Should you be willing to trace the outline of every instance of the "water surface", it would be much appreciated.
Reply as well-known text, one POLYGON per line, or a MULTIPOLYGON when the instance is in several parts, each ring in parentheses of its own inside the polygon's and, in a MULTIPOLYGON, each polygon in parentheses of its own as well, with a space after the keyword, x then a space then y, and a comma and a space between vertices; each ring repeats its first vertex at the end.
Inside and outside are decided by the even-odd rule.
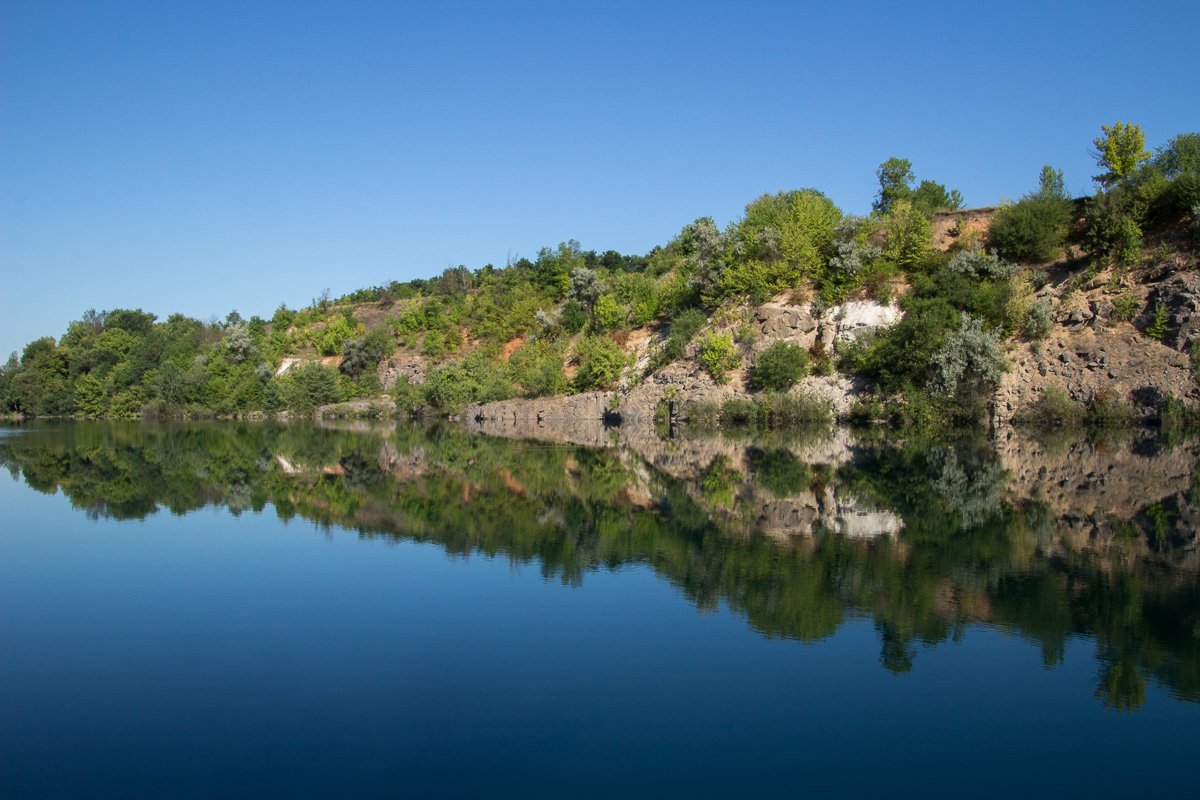
POLYGON ((1010 796, 1188 790, 1200 735, 1200 621, 1197 444, 1136 432, 1104 437, 900 442, 839 432, 770 441, 712 438, 665 440, 650 432, 612 431, 588 447, 472 434, 456 428, 74 423, 9 428, 0 433, 0 514, 0 785, 6 797, 279 795, 718 796, 754 792, 1010 796))

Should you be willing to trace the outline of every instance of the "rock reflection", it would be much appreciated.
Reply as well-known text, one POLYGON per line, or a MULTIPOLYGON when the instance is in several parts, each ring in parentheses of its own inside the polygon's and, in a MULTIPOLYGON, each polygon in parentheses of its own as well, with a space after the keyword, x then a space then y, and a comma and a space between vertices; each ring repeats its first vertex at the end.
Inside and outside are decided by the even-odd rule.
POLYGON ((628 425, 609 430, 574 420, 564 436, 554 425, 475 419, 472 428, 336 423, 321 426, 264 424, 184 425, 76 424, 0 437, 0 463, 40 492, 62 491, 76 507, 94 517, 140 518, 164 508, 177 514, 216 504, 236 514, 273 507, 276 515, 357 530, 362 537, 436 542, 450 554, 482 553, 536 566, 548 578, 579 585, 591 570, 645 562, 701 609, 728 605, 764 636, 813 641, 833 635, 849 617, 870 617, 879 635, 881 666, 898 674, 917 668, 921 647, 955 640, 974 624, 1016 632, 1039 648, 1047 668, 1062 663, 1068 641, 1082 635, 1096 642, 1097 695, 1105 705, 1125 712, 1142 708, 1150 681, 1182 700, 1200 701, 1200 572, 1196 441, 1167 441, 1144 432, 1109 438, 1035 439, 1008 433, 994 440, 895 440, 843 430, 817 431, 766 441, 724 436, 663 439, 650 427, 628 425), (557 444, 560 435, 590 446, 557 444))

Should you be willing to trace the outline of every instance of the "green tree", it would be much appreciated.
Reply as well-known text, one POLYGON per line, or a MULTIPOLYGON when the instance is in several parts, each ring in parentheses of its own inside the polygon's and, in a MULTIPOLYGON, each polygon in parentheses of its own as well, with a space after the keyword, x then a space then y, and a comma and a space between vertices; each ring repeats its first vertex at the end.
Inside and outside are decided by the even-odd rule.
POLYGON ((914 207, 927 216, 939 211, 960 209, 964 203, 961 194, 958 190, 947 191, 945 186, 930 180, 923 180, 916 190, 912 192, 911 197, 914 207))
POLYGON ((899 200, 892 205, 887 224, 887 233, 883 250, 883 256, 902 268, 909 269, 918 266, 932 248, 932 229, 929 220, 913 206, 909 200, 899 200))
POLYGON ((873 204, 873 210, 881 215, 890 213, 895 202, 911 197, 913 191, 911 185, 914 178, 911 162, 907 159, 902 159, 893 157, 882 163, 876 173, 880 186, 880 190, 873 204))
POLYGON ((596 331, 602 333, 610 331, 625 323, 626 317, 626 309, 610 294, 605 294, 600 296, 595 305, 594 311, 593 322, 596 331))
POLYGON ((1130 177, 1141 163, 1152 157, 1144 148, 1144 135, 1139 125, 1119 122, 1112 126, 1102 125, 1103 135, 1096 138, 1093 143, 1096 149, 1095 155, 1098 165, 1105 171, 1092 178, 1106 189, 1118 184, 1130 177))
POLYGON ((94 375, 84 375, 75 384, 75 402, 77 412, 89 417, 98 417, 103 415, 107 409, 106 397, 103 385, 94 375))
POLYGON ((1032 196, 1038 198, 1053 198, 1065 200, 1071 200, 1066 188, 1062 170, 1054 168, 1050 165, 1044 165, 1039 178, 1039 188, 1032 196))

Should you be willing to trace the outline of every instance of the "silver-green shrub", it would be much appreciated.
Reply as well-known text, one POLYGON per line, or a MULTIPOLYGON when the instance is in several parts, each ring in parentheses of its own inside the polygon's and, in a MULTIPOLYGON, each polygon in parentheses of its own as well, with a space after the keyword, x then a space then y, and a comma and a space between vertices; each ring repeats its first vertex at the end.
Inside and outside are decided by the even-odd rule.
POLYGON ((965 393, 979 394, 989 390, 999 382, 1004 366, 999 330, 984 331, 982 319, 964 315, 960 321, 959 329, 947 336, 941 348, 930 359, 928 389, 933 394, 953 395, 965 393))

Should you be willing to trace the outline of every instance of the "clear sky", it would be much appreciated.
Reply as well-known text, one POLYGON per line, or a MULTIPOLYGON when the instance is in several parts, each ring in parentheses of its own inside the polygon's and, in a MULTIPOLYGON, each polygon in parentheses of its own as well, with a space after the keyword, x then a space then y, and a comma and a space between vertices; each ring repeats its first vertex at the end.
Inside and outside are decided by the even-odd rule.
POLYGON ((281 302, 299 308, 329 286, 335 296, 366 286, 438 274, 448 265, 498 265, 574 237, 586 248, 642 254, 705 214, 724 226, 764 191, 820 188, 846 212, 867 213, 877 187, 874 169, 891 155, 911 159, 916 174, 961 190, 968 206, 988 205, 1033 190, 1042 164, 1059 166, 1076 195, 1092 192, 1090 145, 1104 123, 1138 122, 1152 147, 1200 125, 1200 2, 877 3, 633 2, 473 3, 48 0, 2 0, 0 21, 0 360, 40 335, 60 336, 87 309, 138 308, 158 314, 270 316, 281 302))

